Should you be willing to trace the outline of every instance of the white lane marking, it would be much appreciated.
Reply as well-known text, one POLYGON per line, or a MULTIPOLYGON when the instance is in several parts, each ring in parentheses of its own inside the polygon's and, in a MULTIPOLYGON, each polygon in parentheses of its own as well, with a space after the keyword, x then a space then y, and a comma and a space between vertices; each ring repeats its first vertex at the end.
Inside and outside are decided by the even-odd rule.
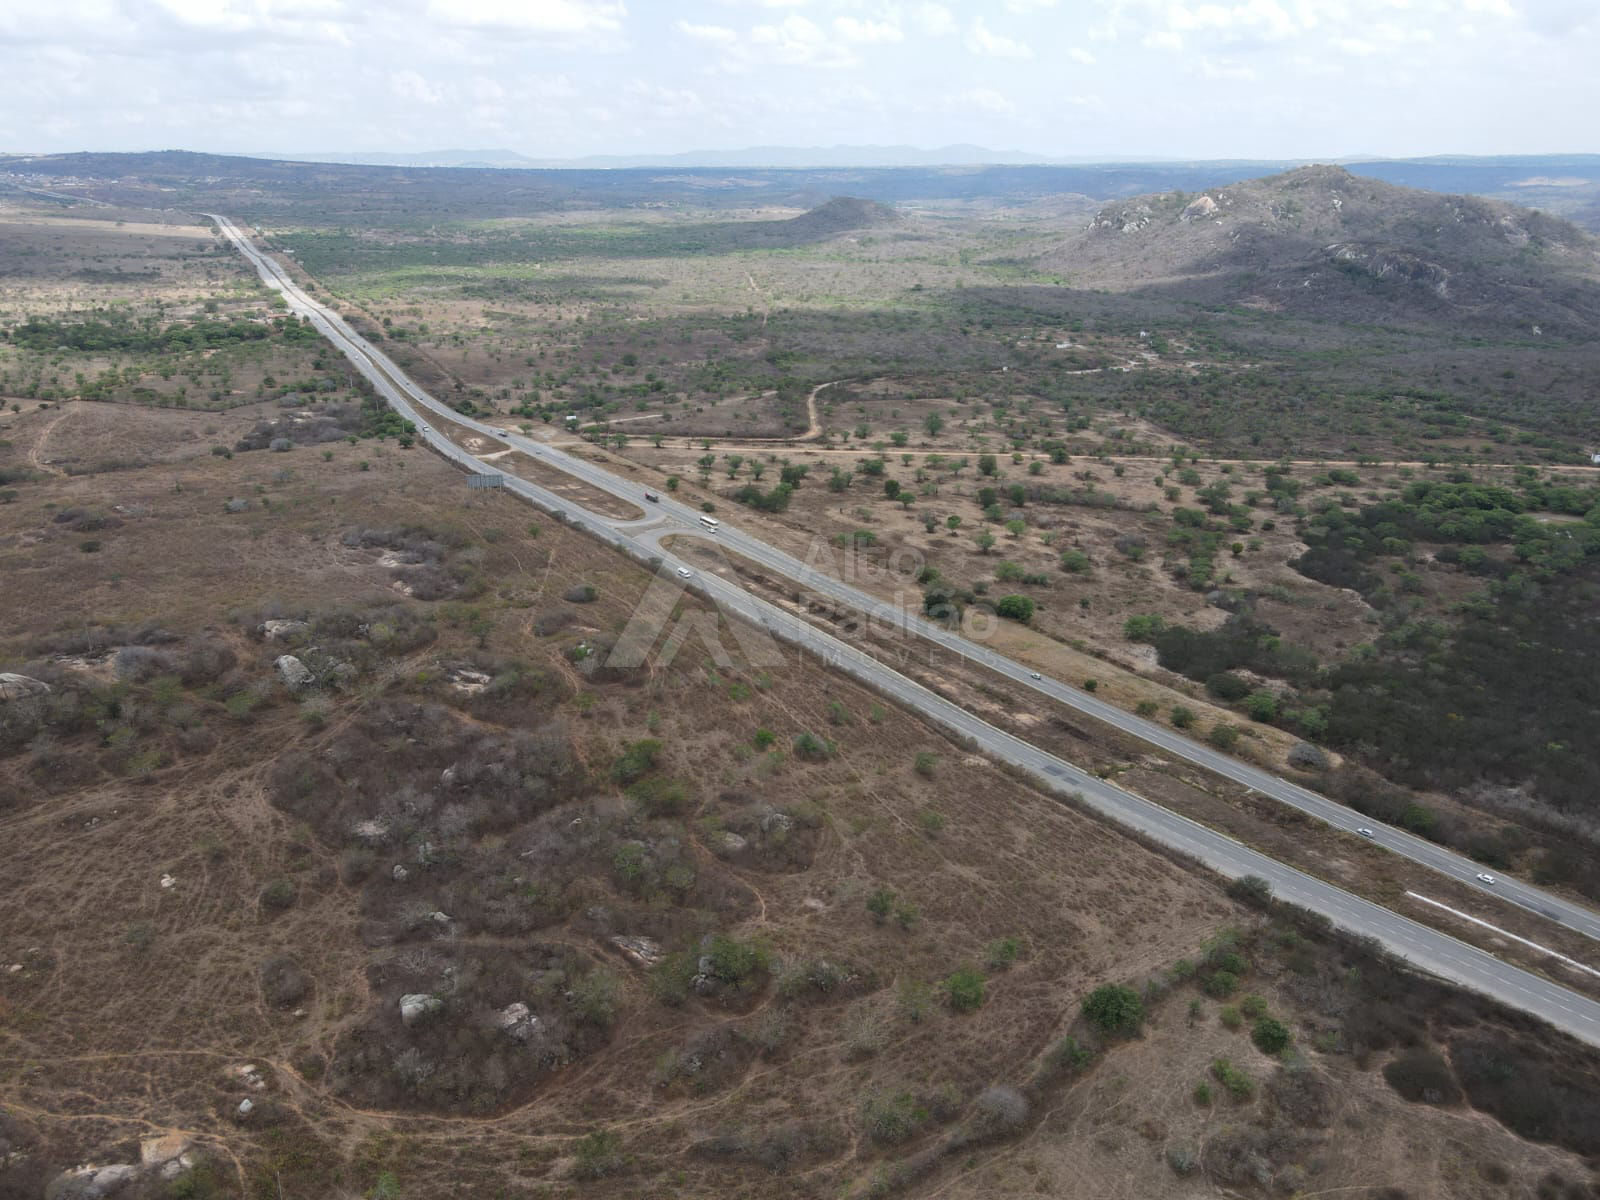
POLYGON ((1451 907, 1431 898, 1408 890, 1406 896, 1441 909, 1463 920, 1476 924, 1556 959, 1566 965, 1600 978, 1600 971, 1555 950, 1501 928, 1477 917, 1451 907))

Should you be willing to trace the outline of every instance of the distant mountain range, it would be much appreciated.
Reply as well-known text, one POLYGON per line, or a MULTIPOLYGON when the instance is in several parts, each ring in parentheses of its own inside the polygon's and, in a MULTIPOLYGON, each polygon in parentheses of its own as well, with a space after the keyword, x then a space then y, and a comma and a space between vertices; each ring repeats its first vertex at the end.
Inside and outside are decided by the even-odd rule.
MULTIPOLYGON (((892 205, 958 204, 996 207, 1063 204, 1079 209, 1120 198, 1218 188, 1307 164, 1245 160, 1081 162, 1003 161, 1005 154, 974 146, 950 146, 928 151, 907 147, 771 148, 732 152, 667 155, 652 166, 630 166, 626 157, 566 161, 552 166, 505 149, 445 151, 422 155, 368 155, 365 163, 213 155, 181 151, 0 156, 0 188, 37 187, 43 181, 62 178, 77 195, 134 206, 227 205, 244 214, 291 211, 328 220, 402 214, 409 219, 455 212, 481 216, 512 215, 564 207, 681 204, 707 208, 762 206, 810 209, 835 196, 850 195, 892 205), (896 154, 944 161, 936 165, 848 165, 839 159, 889 158, 896 154), (777 160, 835 159, 836 166, 734 165, 725 160, 777 160)), ((1556 214, 1600 233, 1600 154, 1352 160, 1339 164, 1354 175, 1438 193, 1479 195, 1556 214)))
POLYGON ((307 162, 416 167, 483 167, 547 169, 727 168, 914 167, 938 166, 1051 164, 1071 161, 1017 151, 1000 151, 964 144, 927 149, 905 145, 809 147, 764 146, 733 150, 710 150, 663 154, 599 155, 570 158, 537 158, 506 149, 445 150, 406 154, 375 152, 300 153, 256 156, 307 162))

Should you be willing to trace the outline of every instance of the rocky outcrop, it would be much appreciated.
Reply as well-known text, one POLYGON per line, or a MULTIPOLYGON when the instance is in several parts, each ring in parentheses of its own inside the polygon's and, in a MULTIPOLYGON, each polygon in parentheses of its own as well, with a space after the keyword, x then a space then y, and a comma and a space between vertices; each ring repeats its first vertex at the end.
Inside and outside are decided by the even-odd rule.
POLYGON ((404 994, 399 1001, 399 1010, 403 1023, 409 1026, 413 1025, 442 1010, 443 1002, 437 997, 422 993, 404 994))
POLYGON ((309 687, 314 681, 314 676, 308 667, 297 656, 285 654, 275 660, 275 668, 283 684, 291 691, 298 691, 309 687))
POLYGON ((11 673, 0 673, 0 702, 20 700, 45 694, 50 691, 49 685, 39 680, 19 674, 11 673))

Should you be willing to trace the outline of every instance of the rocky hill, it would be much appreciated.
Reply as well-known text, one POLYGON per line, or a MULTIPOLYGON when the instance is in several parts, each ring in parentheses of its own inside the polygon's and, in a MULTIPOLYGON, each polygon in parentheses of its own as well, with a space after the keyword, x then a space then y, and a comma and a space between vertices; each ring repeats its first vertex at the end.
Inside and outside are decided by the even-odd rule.
POLYGON ((1551 335, 1583 336, 1600 333, 1600 242, 1565 220, 1491 200, 1418 191, 1356 176, 1338 167, 1314 166, 1200 192, 1145 196, 1104 206, 1084 228, 1038 256, 1039 267, 1068 277, 1074 285, 1119 289, 1157 288, 1188 299, 1241 304, 1339 320, 1376 321, 1441 319, 1551 335))

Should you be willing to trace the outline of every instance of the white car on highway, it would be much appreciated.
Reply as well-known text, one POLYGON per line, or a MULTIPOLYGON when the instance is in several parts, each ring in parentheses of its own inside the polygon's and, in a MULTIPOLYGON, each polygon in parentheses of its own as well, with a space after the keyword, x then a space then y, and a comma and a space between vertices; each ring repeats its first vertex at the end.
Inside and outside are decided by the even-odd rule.
POLYGON ((681 567, 676 568, 676 574, 680 577, 686 579, 692 577, 692 571, 685 567, 681 567))
POLYGON ((1491 874, 1485 873, 1480 873, 1476 875, 1477 880, 1487 885, 1494 885, 1496 881, 1495 877, 1491 874))

